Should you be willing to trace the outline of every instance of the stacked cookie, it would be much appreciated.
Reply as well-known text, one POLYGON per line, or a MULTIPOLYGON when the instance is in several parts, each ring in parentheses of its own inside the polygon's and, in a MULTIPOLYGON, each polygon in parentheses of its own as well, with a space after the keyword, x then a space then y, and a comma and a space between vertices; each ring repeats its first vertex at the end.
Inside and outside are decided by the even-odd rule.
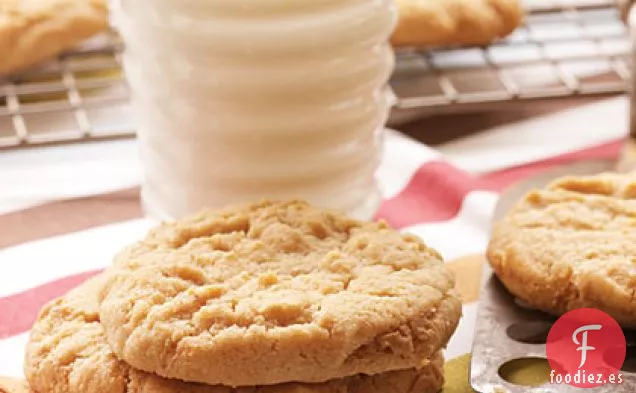
POLYGON ((462 307, 453 290, 454 280, 437 253, 416 237, 400 234, 383 223, 361 222, 299 202, 263 203, 204 213, 156 228, 146 238, 121 252, 110 269, 45 307, 34 325, 27 350, 25 370, 30 386, 39 393, 144 392, 191 392, 204 393, 261 392, 436 393, 443 383, 441 352, 457 326, 462 307))

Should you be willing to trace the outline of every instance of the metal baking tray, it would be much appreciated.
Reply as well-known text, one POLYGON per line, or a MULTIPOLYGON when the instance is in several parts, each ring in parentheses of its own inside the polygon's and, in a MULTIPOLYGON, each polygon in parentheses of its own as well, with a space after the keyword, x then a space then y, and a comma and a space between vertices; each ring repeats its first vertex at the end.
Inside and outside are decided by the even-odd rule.
MULTIPOLYGON (((506 367, 519 369, 520 362, 531 361, 542 366, 543 371, 548 368, 546 345, 548 334, 556 318, 541 312, 528 309, 508 292, 487 263, 483 273, 482 283, 472 355, 471 370, 471 384, 479 393, 575 393, 579 392, 598 393, 631 393, 636 391, 636 331, 625 330, 627 345, 627 356, 622 371, 624 383, 617 385, 607 385, 595 388, 581 389, 562 384, 554 386, 548 382, 539 385, 540 381, 534 386, 516 384, 506 377, 506 367)), ((613 160, 579 161, 578 162, 557 167, 521 182, 505 190, 501 196, 494 213, 493 222, 500 220, 520 198, 532 189, 542 188, 556 178, 568 175, 586 175, 614 170, 617 163, 613 160)))

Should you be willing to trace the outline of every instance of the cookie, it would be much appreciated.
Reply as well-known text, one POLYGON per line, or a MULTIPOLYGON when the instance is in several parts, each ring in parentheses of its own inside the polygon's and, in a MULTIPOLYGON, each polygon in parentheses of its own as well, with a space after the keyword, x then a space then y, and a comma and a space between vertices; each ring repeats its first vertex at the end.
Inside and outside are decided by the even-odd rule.
POLYGON ((315 383, 358 374, 374 374, 415 367, 423 358, 429 358, 445 346, 457 326, 462 305, 453 290, 454 279, 439 255, 414 236, 402 235, 385 224, 356 221, 340 214, 312 207, 303 202, 263 203, 229 208, 218 212, 206 212, 157 228, 145 239, 114 259, 119 271, 107 288, 101 307, 101 318, 109 343, 118 357, 136 368, 166 377, 195 382, 233 386, 267 385, 295 381, 315 383))
POLYGON ((523 10, 519 0, 395 0, 399 15, 399 21, 390 41, 394 47, 421 47, 459 45, 485 45, 510 34, 523 22, 523 10))
POLYGON ((533 308, 557 315, 579 308, 589 307, 605 311, 626 327, 636 327, 636 175, 602 174, 588 177, 568 177, 557 180, 544 189, 530 192, 495 226, 487 253, 490 263, 498 276, 511 293, 533 308))
POLYGON ((108 7, 107 0, 0 0, 0 75, 5 75, 19 71, 34 65, 39 62, 55 56, 67 49, 71 48, 86 39, 108 28, 108 7))
POLYGON ((420 368, 397 371, 371 376, 360 375, 319 384, 290 383, 281 385, 250 387, 234 389, 229 387, 204 385, 167 379, 137 370, 118 360, 105 341, 104 331, 100 323, 98 302, 99 294, 108 279, 108 275, 100 275, 88 281, 66 295, 44 307, 32 330, 26 356, 25 373, 32 389, 38 392, 57 393, 267 393, 436 393, 441 389, 443 382, 443 360, 440 353, 435 354, 430 361, 423 362, 420 368))

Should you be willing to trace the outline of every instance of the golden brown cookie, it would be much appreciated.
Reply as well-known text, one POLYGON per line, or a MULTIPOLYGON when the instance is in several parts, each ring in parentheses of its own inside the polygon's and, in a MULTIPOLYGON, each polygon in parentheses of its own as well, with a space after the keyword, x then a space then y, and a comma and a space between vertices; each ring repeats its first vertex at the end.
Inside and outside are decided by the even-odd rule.
POLYGON ((486 45, 499 38, 505 37, 514 31, 521 23, 523 19, 523 11, 519 0, 395 0, 399 15, 399 21, 391 39, 393 46, 398 47, 404 47, 413 46, 418 47, 460 45, 486 45))
POLYGON ((98 300, 100 292, 109 278, 105 274, 88 281, 65 296, 48 304, 42 311, 32 330, 27 349, 25 372, 31 387, 38 392, 55 393, 270 393, 436 393, 441 389, 443 382, 443 360, 440 353, 435 354, 430 361, 423 362, 420 368, 389 372, 373 376, 360 375, 319 384, 290 383, 279 385, 238 388, 205 385, 165 379, 155 375, 135 370, 117 359, 106 342, 103 329, 100 323, 98 300))
POLYGON ((219 212, 206 212, 157 228, 145 239, 117 257, 114 263, 120 270, 105 293, 101 309, 101 316, 108 342, 119 357, 136 368, 166 377, 189 381, 232 386, 247 386, 295 381, 318 382, 359 374, 374 374, 415 367, 424 358, 429 358, 445 346, 457 326, 461 311, 461 303, 453 291, 454 279, 439 255, 414 236, 402 235, 383 223, 362 222, 300 202, 264 203, 230 208, 219 212))
POLYGON ((39 62, 55 56, 61 52, 106 29, 108 25, 108 13, 107 0, 0 0, 0 75, 4 75, 22 70, 39 62))
POLYGON ((611 315, 625 327, 636 327, 636 175, 603 174, 589 177, 570 177, 559 179, 544 189, 530 192, 509 213, 502 221, 496 224, 488 250, 488 258, 498 276, 510 292, 532 307, 558 315, 577 308, 588 307, 600 309, 611 315))

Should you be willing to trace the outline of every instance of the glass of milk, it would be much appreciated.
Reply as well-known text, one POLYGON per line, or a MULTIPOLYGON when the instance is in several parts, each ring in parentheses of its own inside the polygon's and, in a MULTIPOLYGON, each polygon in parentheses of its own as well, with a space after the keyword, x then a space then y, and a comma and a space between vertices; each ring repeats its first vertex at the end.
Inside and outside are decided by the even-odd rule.
POLYGON ((145 175, 142 187, 143 206, 149 215, 159 219, 172 219, 206 207, 217 208, 230 204, 269 199, 303 199, 317 205, 337 209, 361 218, 370 218, 379 204, 380 196, 375 175, 381 156, 381 138, 391 105, 386 85, 394 65, 394 57, 388 41, 397 19, 391 0, 120 0, 113 5, 114 20, 125 42, 124 66, 138 123, 138 138, 145 175))

